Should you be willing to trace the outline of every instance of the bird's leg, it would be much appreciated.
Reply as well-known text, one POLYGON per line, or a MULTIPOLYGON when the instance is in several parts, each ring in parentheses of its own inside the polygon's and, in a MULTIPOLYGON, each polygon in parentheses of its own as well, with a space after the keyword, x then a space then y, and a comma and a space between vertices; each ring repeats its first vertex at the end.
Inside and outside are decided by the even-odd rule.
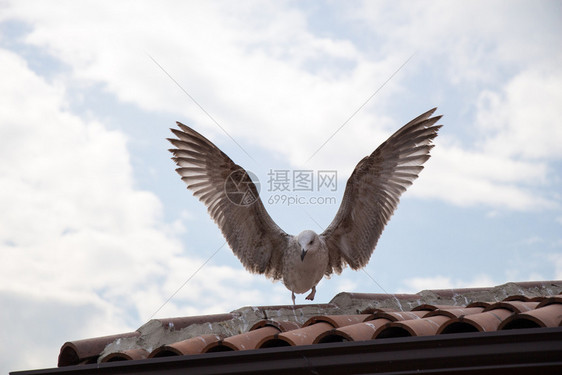
POLYGON ((313 301, 315 296, 316 291, 315 286, 313 286, 311 292, 306 298, 308 300, 309 300, 313 301))
POLYGON ((294 306, 295 304, 295 295, 293 291, 292 293, 292 300, 294 306))

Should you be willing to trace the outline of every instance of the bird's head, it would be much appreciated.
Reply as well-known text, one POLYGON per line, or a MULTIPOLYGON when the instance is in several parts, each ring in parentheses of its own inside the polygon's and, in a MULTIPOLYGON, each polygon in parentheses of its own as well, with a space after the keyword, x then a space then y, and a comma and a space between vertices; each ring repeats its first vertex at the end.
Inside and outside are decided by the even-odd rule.
POLYGON ((298 235, 297 238, 298 243, 301 249, 301 261, 304 261, 304 258, 309 251, 314 252, 320 247, 320 239, 317 233, 311 230, 305 230, 298 235))

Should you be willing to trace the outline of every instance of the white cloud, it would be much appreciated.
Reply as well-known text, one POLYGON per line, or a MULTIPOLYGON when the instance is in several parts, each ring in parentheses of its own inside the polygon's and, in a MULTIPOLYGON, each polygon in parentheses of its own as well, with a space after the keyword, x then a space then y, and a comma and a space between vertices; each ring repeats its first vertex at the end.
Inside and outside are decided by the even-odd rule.
POLYGON ((336 285, 336 293, 345 292, 352 292, 356 291, 357 287, 359 286, 357 282, 354 281, 349 278, 340 278, 342 279, 338 281, 336 285))
POLYGON ((548 161, 562 159, 562 128, 556 124, 556 119, 562 118, 562 108, 556 104, 562 102, 562 72, 542 74, 536 71, 524 71, 509 81, 501 93, 487 91, 481 92, 474 128, 481 135, 473 150, 468 150, 446 138, 437 140, 438 147, 433 150, 433 158, 429 167, 420 183, 415 185, 412 190, 421 195, 441 199, 463 206, 482 204, 497 208, 501 207, 525 211, 559 207, 558 199, 553 195, 546 197, 537 192, 541 189, 560 186, 560 177, 553 173, 548 161))
MULTIPOLYGON (((414 194, 441 199, 461 206, 484 205, 497 209, 532 210, 558 206, 557 199, 545 195, 540 189, 560 186, 560 177, 553 173, 548 163, 561 158, 562 128, 555 123, 562 115, 561 52, 551 47, 560 43, 560 25, 555 16, 557 10, 554 2, 544 2, 539 6, 525 2, 477 1, 461 4, 444 1, 418 3, 404 2, 387 3, 365 1, 360 7, 346 13, 349 17, 369 28, 382 39, 378 49, 386 56, 398 54, 404 51, 419 51, 415 58, 423 61, 414 68, 424 69, 423 75, 447 76, 447 83, 457 85, 462 92, 458 97, 458 108, 466 114, 467 119, 455 124, 447 113, 442 121, 448 129, 443 129, 442 134, 456 127, 456 133, 469 134, 473 139, 456 141, 445 135, 438 137, 432 158, 419 181, 413 187, 414 194), (468 126, 459 133, 458 126, 468 126)), ((428 92, 440 91, 442 81, 428 83, 428 92)))
POLYGON ((437 139, 437 146, 432 151, 432 157, 420 178, 410 189, 412 195, 427 197, 446 201, 461 206, 467 207, 477 205, 486 206, 499 209, 504 208, 515 210, 528 211, 539 210, 555 206, 556 203, 536 193, 536 188, 545 186, 549 170, 544 162, 520 161, 480 151, 469 151, 446 139, 437 139))
MULTIPOLYGON (((415 194, 440 199, 460 206, 485 205, 497 209, 527 210, 554 206, 552 198, 537 194, 537 187, 553 182, 547 162, 560 157, 561 130, 551 122, 560 116, 560 68, 549 61, 558 61, 561 53, 551 50, 558 37, 544 31, 541 42, 535 39, 536 30, 548 30, 553 27, 548 10, 522 3, 476 2, 459 5, 438 1, 426 4, 364 2, 359 11, 342 11, 350 22, 367 27, 376 35, 385 29, 377 50, 361 49, 348 39, 321 37, 313 33, 305 13, 286 3, 245 2, 243 6, 226 2, 185 3, 167 6, 163 3, 141 2, 115 4, 107 2, 83 3, 77 9, 72 2, 55 8, 43 3, 12 3, 3 16, 30 22, 34 29, 25 37, 26 42, 48 50, 71 68, 73 82, 101 83, 111 93, 146 110, 170 112, 191 121, 211 139, 221 132, 155 65, 145 53, 152 55, 234 138, 259 145, 288 159, 293 166, 301 166, 347 118, 414 51, 420 51, 408 73, 399 74, 375 97, 379 108, 392 104, 397 94, 420 89, 402 87, 407 76, 417 69, 446 71, 452 85, 464 83, 472 96, 458 98, 474 101, 462 105, 460 109, 476 113, 471 128, 476 143, 469 145, 450 139, 440 140, 426 171, 414 186, 415 194), (510 77, 506 74, 531 66, 510 77), (476 24, 471 21, 473 15, 480 21, 476 24)), ((375 114, 365 109, 305 166, 315 168, 337 168, 342 177, 347 175, 361 158, 370 152, 396 128, 417 114, 404 112, 399 118, 380 108, 375 114)), ((233 158, 249 161, 239 149, 234 148, 233 158)), ((449 128, 455 126, 447 116, 443 121, 449 128)), ((443 88, 431 88, 436 96, 443 88)))
POLYGON ((562 117, 562 107, 558 104, 562 103, 562 71, 527 70, 522 72, 509 81, 502 92, 485 91, 480 95, 478 116, 476 125, 486 137, 483 144, 483 150, 488 155, 501 155, 505 157, 519 157, 529 159, 562 159, 562 128, 557 121, 562 117))
MULTIPOLYGON (((0 90, 0 136, 3 145, 0 149, 0 204, 2 211, 0 218, 0 305, 11 307, 2 311, 10 316, 4 321, 13 321, 16 317, 48 326, 64 320, 66 328, 42 334, 33 359, 15 356, 2 363, 2 370, 12 370, 17 367, 54 367, 59 348, 64 341, 137 329, 205 260, 186 254, 173 230, 183 227, 177 223, 168 224, 162 221, 161 204, 155 194, 135 188, 125 137, 121 132, 108 130, 99 122, 82 120, 66 110, 65 92, 56 83, 50 84, 29 69, 23 59, 0 48, 3 82, 0 90), (25 314, 16 314, 17 309, 25 314)), ((259 286, 270 284, 265 279, 251 276, 245 270, 208 264, 158 315, 172 311, 192 314, 228 311, 253 301, 277 301, 277 297, 260 294, 259 286)), ((28 343, 39 339, 40 328, 21 332, 21 324, 6 327, 0 349, 3 353, 14 352, 7 347, 28 348, 28 343)))
POLYGON ((377 46, 380 53, 387 55, 401 50, 420 51, 420 58, 425 58, 430 65, 440 60, 447 62, 441 73, 448 75, 452 82, 472 85, 484 82, 497 82, 505 73, 506 68, 515 69, 531 64, 549 62, 553 66, 559 65, 554 57, 560 58, 560 51, 551 47, 560 43, 560 35, 552 30, 560 30, 557 14, 557 3, 545 1, 539 4, 530 4, 524 1, 475 1, 459 3, 446 1, 439 1, 412 3, 408 1, 398 1, 390 3, 370 1, 363 1, 362 6, 350 8, 347 15, 355 21, 372 30, 375 35, 384 36, 377 46))
MULTIPOLYGON (((553 263, 555 270, 555 274, 554 279, 558 280, 562 280, 562 254, 558 253, 556 254, 549 254, 548 259, 553 263)), ((558 244, 561 245, 562 245, 562 244, 558 244)))
POLYGON ((495 286, 497 283, 490 276, 482 274, 483 275, 475 275, 472 280, 466 280, 454 279, 450 277, 441 275, 426 277, 414 277, 403 280, 403 288, 396 293, 416 293, 424 290, 439 289, 464 288, 479 287, 488 287, 495 286))

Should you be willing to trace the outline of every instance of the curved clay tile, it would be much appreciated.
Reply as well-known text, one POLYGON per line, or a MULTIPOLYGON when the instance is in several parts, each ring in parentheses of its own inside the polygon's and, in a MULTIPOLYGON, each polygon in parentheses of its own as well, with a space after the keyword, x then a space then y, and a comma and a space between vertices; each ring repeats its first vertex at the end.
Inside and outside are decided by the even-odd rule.
POLYGON ((536 307, 539 308, 552 304, 559 303, 557 304, 562 304, 562 295, 555 295, 557 296, 553 296, 546 298, 542 301, 541 300, 540 304, 536 307))
POLYGON ((507 297, 502 301, 518 301, 527 302, 531 301, 531 298, 527 296, 520 294, 516 295, 512 295, 507 297))
POLYGON ((147 358, 149 353, 143 349, 133 349, 131 350, 127 350, 119 352, 111 353, 101 359, 101 362, 111 362, 131 360, 138 360, 147 358))
POLYGON ((412 309, 412 311, 434 311, 440 309, 440 310, 457 309, 462 308, 462 306, 452 305, 440 305, 426 304, 422 304, 412 309))
POLYGON ((300 328, 300 326, 298 323, 290 321, 276 321, 267 319, 263 319, 255 323, 250 329, 250 331, 266 326, 272 326, 276 328, 281 332, 284 332, 300 328))
POLYGON ((491 305, 492 303, 490 302, 480 301, 476 301, 471 303, 466 306, 467 308, 476 307, 481 307, 485 308, 491 305))
POLYGON ((382 318, 359 323, 358 323, 324 332, 315 339, 313 343, 341 342, 346 341, 360 341, 371 340, 377 329, 392 321, 382 318))
POLYGON ((272 336, 264 338, 257 346, 258 348, 273 347, 286 346, 309 345, 313 344, 315 339, 321 334, 334 328, 331 324, 324 322, 320 322, 298 329, 282 333, 272 336))
POLYGON ((387 319, 391 321, 399 321, 417 319, 423 318, 424 316, 428 314, 428 311, 408 311, 404 312, 396 311, 387 312, 377 312, 372 315, 371 320, 376 319, 382 318, 387 319))
POLYGON ((455 319, 451 319, 440 327, 437 334, 457 333, 466 332, 483 332, 496 331, 501 323, 506 319, 513 314, 510 310, 502 308, 498 308, 493 310, 485 311, 481 313, 463 316, 455 319))
POLYGON ((442 310, 440 309, 429 312, 425 317, 429 317, 433 316, 440 315, 446 316, 452 319, 460 317, 466 315, 470 315, 480 313, 485 309, 482 307, 462 308, 458 308, 452 309, 448 309, 442 310))
POLYGON ((373 339, 391 338, 395 337, 418 336, 422 336, 435 335, 438 330, 445 322, 449 321, 449 317, 440 315, 424 318, 411 320, 397 321, 386 324, 378 329, 373 335, 373 339))
POLYGON ((484 309, 484 311, 488 311, 496 309, 504 309, 509 310, 514 313, 520 313, 530 311, 535 309, 539 304, 539 302, 534 302, 512 301, 503 301, 492 304, 484 309))
POLYGON ((396 311, 396 309, 390 308, 373 307, 369 307, 360 312, 360 314, 373 314, 379 312, 391 312, 396 311))
POLYGON ((254 330, 226 338, 218 342, 208 345, 202 352, 230 351, 228 350, 243 350, 256 349, 258 344, 266 337, 270 337, 275 335, 280 332, 276 327, 270 326, 265 326, 254 330))
POLYGON ((517 329, 524 328, 555 327, 562 325, 562 304, 557 303, 553 303, 528 312, 516 314, 508 318, 499 326, 499 330, 517 329))
POLYGON ((295 330, 301 328, 296 322, 284 321, 262 320, 255 323, 248 332, 226 338, 218 342, 212 343, 206 346, 202 351, 204 352, 240 350, 256 349, 261 342, 276 338, 279 333, 295 330))
POLYGON ((61 347, 60 353, 58 359, 58 365, 59 367, 96 362, 98 357, 107 345, 119 339, 139 336, 140 332, 131 332, 127 333, 121 334, 67 342, 61 347))
POLYGON ((194 354, 201 354, 204 348, 212 343, 217 342, 221 339, 219 335, 203 335, 166 345, 162 346, 154 350, 149 354, 149 358, 160 357, 194 354))
POLYGON ((316 316, 312 317, 306 321, 302 326, 305 327, 314 324, 318 322, 325 322, 331 324, 335 328, 342 327, 357 323, 363 322, 370 319, 372 316, 372 314, 363 314, 359 315, 326 315, 316 316))

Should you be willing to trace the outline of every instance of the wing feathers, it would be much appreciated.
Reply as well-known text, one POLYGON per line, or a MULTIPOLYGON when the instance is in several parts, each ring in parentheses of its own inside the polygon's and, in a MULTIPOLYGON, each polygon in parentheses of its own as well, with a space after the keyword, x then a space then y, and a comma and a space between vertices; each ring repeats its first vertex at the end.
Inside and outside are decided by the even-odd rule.
POLYGON ((400 197, 418 176, 423 169, 423 165, 430 157, 429 153, 434 146, 432 142, 442 125, 434 125, 442 116, 429 117, 435 112, 436 107, 410 121, 391 136, 370 155, 359 162, 348 181, 341 205, 333 221, 321 235, 328 247, 330 260, 325 274, 339 273, 347 263, 355 270, 367 264, 372 253, 385 226, 399 203, 400 197))
MULTIPOLYGON (((328 248, 330 260, 325 272, 327 276, 334 272, 339 273, 346 264, 357 270, 366 265, 386 224, 397 207, 400 197, 420 174, 433 146, 432 142, 442 125, 435 125, 441 116, 431 117, 436 107, 417 117, 398 130, 371 154, 360 161, 350 177, 339 209, 333 221, 321 235, 328 248)), ((206 205, 210 215, 218 225, 234 253, 249 271, 263 274, 274 279, 281 279, 283 272, 283 250, 288 247, 289 236, 274 223, 259 198, 257 190, 246 171, 236 164, 210 141, 189 127, 178 122, 178 129, 170 129, 176 138, 168 139, 175 148, 169 150, 173 155, 172 160, 179 166, 176 170, 193 194, 206 205), (242 201, 235 201, 247 187, 249 195, 258 198, 250 204, 241 204, 242 201), (228 193, 234 193, 233 199, 228 193), (234 190, 228 191, 227 186, 234 190)))
POLYGON ((245 170, 236 164, 210 141, 189 127, 178 122, 179 129, 170 129, 177 138, 168 139, 175 148, 169 150, 173 155, 172 160, 179 166, 176 170, 193 194, 206 205, 209 213, 220 229, 234 253, 249 271, 263 274, 274 279, 281 279, 283 270, 282 256, 288 240, 289 236, 276 225, 266 211, 260 199, 256 188, 245 170), (257 199, 249 204, 231 199, 228 194, 227 187, 233 187, 235 196, 245 187, 257 199), (232 178, 235 173, 236 179, 232 178))

